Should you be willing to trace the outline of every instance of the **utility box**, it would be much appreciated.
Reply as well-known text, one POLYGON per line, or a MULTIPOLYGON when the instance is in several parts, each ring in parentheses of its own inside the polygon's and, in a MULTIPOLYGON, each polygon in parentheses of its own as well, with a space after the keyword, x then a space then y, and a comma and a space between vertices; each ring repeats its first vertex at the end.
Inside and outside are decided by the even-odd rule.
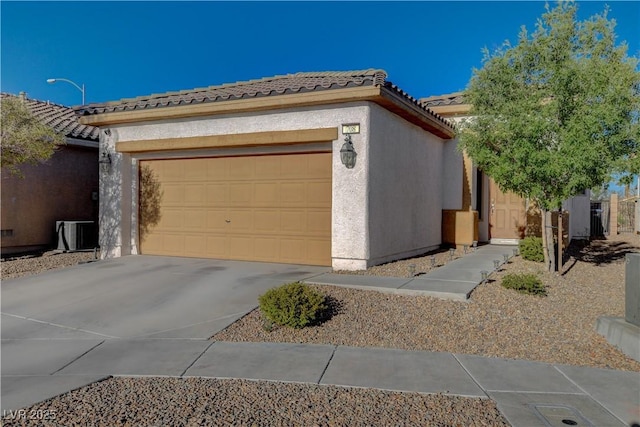
POLYGON ((74 251, 86 249, 94 249, 97 245, 97 229, 94 221, 56 221, 57 250, 62 251, 74 251))
POLYGON ((626 255, 626 262, 625 275, 626 279, 625 288, 625 320, 630 323, 640 327, 640 253, 630 253, 626 255))

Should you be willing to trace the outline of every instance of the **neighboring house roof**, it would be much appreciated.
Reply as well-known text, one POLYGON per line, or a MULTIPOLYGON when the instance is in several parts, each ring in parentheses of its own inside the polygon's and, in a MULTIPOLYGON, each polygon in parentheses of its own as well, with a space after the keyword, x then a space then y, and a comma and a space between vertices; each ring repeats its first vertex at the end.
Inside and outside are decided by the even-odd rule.
POLYGON ((454 92, 454 93, 439 95, 419 99, 420 104, 425 107, 430 109, 435 112, 444 116, 468 113, 471 106, 465 102, 463 92, 454 92))
MULTIPOLYGON (((80 123, 77 116, 72 108, 46 101, 24 98, 25 105, 32 113, 37 118, 44 124, 54 129, 55 131, 64 135, 68 138, 80 139, 90 141, 99 141, 99 128, 93 126, 80 123)), ((14 98, 18 99, 21 97, 6 93, 1 93, 2 99, 9 98, 14 98)))
MULTIPOLYGON (((227 101, 257 100, 262 99, 268 101, 273 98, 285 95, 306 94, 310 95, 306 100, 306 105, 326 104, 354 100, 372 100, 384 104, 380 98, 381 88, 385 91, 388 109, 395 112, 400 109, 424 116, 433 123, 437 133, 450 137, 454 129, 449 122, 432 111, 388 80, 386 72, 378 69, 366 69, 368 70, 348 71, 309 72, 273 76, 259 79, 213 86, 202 88, 151 95, 102 103, 96 103, 75 107, 76 112, 82 116, 82 122, 98 124, 105 123, 117 123, 160 118, 160 114, 150 114, 140 113, 136 115, 137 119, 126 118, 122 116, 102 119, 86 117, 114 113, 140 112, 145 110, 219 103, 227 101), (390 106, 391 98, 395 98, 395 108, 390 106), (377 91, 365 92, 366 88, 377 88, 377 91), (350 99, 345 96, 346 92, 350 94, 350 99), (318 94, 311 101, 311 96, 318 94), (399 109, 401 103, 405 104, 399 109)), ((260 107, 252 107, 252 110, 285 107, 275 102, 266 102, 260 107)), ((200 108, 188 115, 204 115, 205 108, 200 108)), ((230 107, 225 112, 239 109, 230 107)))

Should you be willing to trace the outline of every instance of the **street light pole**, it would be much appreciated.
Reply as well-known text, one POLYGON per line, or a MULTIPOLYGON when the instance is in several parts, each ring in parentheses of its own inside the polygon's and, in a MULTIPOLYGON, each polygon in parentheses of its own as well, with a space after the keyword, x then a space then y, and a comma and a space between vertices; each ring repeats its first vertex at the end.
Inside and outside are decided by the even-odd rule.
POLYGON ((51 79, 47 79, 47 83, 52 84, 58 81, 61 81, 69 83, 76 87, 82 94, 82 105, 86 104, 85 103, 85 85, 80 86, 74 82, 68 79, 62 78, 49 78, 51 79))

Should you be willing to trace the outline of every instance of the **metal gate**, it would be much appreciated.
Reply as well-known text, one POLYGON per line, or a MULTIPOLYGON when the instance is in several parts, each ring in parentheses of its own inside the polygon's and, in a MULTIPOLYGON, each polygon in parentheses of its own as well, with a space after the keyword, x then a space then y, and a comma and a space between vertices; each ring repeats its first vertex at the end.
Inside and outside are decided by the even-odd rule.
POLYGON ((626 201, 619 201, 618 206, 618 231, 622 233, 623 232, 634 232, 635 222, 635 211, 636 201, 632 200, 626 201))
POLYGON ((601 200, 597 201, 591 201, 591 212, 590 216, 591 230, 591 237, 600 237, 609 235, 610 209, 610 200, 601 200))

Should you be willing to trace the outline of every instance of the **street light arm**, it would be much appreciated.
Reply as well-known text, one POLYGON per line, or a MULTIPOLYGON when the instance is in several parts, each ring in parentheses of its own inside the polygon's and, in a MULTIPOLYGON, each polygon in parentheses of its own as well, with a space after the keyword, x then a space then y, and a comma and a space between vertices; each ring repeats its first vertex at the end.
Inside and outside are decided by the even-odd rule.
POLYGON ((82 103, 84 106, 85 102, 85 90, 84 83, 81 88, 79 85, 72 81, 68 79, 62 78, 49 78, 51 79, 47 79, 47 84, 48 83, 52 84, 58 81, 61 81, 69 83, 76 87, 82 94, 82 103))

